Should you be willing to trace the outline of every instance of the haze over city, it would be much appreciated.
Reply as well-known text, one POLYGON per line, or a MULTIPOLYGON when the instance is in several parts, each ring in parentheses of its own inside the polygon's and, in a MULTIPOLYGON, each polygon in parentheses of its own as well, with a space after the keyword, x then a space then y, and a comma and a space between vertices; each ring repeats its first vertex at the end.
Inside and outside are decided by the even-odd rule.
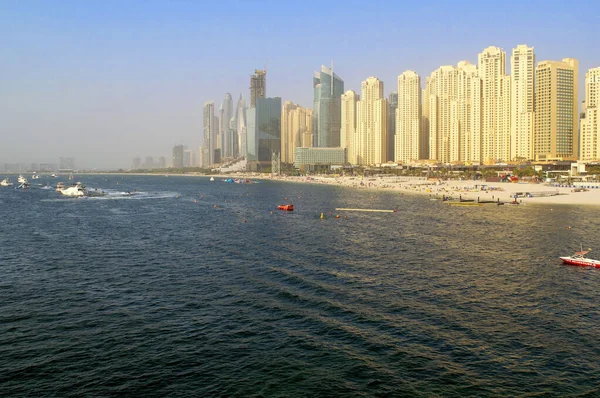
POLYGON ((203 102, 214 100, 217 109, 227 91, 236 99, 240 93, 249 99, 249 78, 255 69, 268 69, 267 94, 311 108, 313 100, 312 73, 333 62, 335 73, 345 80, 345 89, 360 91, 361 82, 374 75, 384 82, 385 96, 397 89, 397 77, 406 70, 415 70, 423 80, 441 65, 455 65, 463 59, 477 64, 477 55, 488 46, 498 46, 508 53, 520 43, 535 47, 536 62, 572 58, 579 60, 579 98, 584 98, 583 77, 588 69, 600 66, 600 29, 596 23, 600 5, 595 0, 572 3, 540 1, 526 2, 507 1, 502 4, 426 2, 409 4, 380 1, 278 2, 274 1, 170 2, 74 2, 8 1, 0 3, 0 49, 4 57, 0 69, 0 163, 28 163, 57 162, 59 157, 74 157, 78 168, 128 168, 134 156, 170 157, 171 147, 181 144, 197 149, 203 140, 203 102))

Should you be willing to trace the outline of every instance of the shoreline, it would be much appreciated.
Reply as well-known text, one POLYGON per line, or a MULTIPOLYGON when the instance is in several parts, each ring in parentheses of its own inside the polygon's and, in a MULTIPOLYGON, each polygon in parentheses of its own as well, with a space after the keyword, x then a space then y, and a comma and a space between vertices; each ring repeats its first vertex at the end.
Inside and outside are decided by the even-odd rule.
MULTIPOLYGON (((451 197, 454 202, 464 201, 483 202, 513 202, 518 194, 516 199, 520 204, 535 205, 577 205, 600 206, 600 189, 590 189, 576 192, 573 187, 559 186, 543 183, 513 182, 488 182, 476 180, 429 180, 418 177, 401 177, 397 176, 383 177, 370 177, 366 178, 343 176, 310 176, 306 177, 265 177, 260 179, 267 180, 289 182, 330 185, 356 189, 363 189, 373 191, 394 192, 436 199, 441 199, 442 196, 451 197)), ((257 178, 245 175, 234 178, 257 178)))
POLYGON ((175 177, 214 177, 216 183, 225 178, 239 178, 257 180, 329 185, 357 189, 364 189, 373 191, 396 192, 403 194, 412 194, 432 199, 447 196, 458 202, 459 200, 489 202, 495 201, 510 202, 515 200, 514 195, 520 194, 516 199, 520 204, 535 205, 577 205, 600 206, 600 188, 576 192, 573 187, 558 186, 542 183, 514 182, 488 182, 480 180, 429 180, 423 177, 382 176, 362 178, 358 176, 282 176, 274 177, 252 173, 212 174, 194 174, 124 173, 83 173, 94 175, 125 175, 175 177))

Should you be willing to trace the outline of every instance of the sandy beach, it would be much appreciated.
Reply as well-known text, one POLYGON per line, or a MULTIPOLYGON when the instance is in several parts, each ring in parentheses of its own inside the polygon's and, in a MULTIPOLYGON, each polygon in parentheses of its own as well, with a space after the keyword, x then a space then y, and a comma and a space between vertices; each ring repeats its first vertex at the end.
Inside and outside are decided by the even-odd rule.
MULTIPOLYGON (((379 191, 388 191, 419 195, 434 198, 449 197, 457 201, 461 200, 511 202, 516 199, 520 204, 558 204, 600 206, 600 189, 579 190, 574 187, 558 186, 543 183, 503 182, 487 182, 479 180, 429 180, 422 178, 392 176, 388 177, 370 177, 366 178, 343 176, 312 176, 310 177, 272 177, 271 180, 287 181, 300 183, 323 184, 379 191)), ((245 176, 245 178, 256 178, 256 176, 245 176)))

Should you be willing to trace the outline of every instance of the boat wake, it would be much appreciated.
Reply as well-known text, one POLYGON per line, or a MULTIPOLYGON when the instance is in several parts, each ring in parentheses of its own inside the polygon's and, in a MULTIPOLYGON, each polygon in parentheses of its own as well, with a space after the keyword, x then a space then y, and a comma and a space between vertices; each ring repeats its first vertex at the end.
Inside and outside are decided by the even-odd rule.
POLYGON ((84 197, 84 199, 91 200, 138 200, 161 199, 175 198, 181 195, 176 192, 152 192, 130 191, 121 191, 108 189, 106 190, 100 190, 88 189, 88 190, 92 196, 84 197), (97 193, 97 196, 93 196, 97 193))
POLYGON ((152 192, 130 191, 123 191, 108 189, 105 190, 92 188, 86 188, 90 196, 70 197, 61 197, 53 199, 46 199, 42 201, 88 200, 142 200, 165 199, 177 198, 181 196, 181 194, 176 192, 152 192))

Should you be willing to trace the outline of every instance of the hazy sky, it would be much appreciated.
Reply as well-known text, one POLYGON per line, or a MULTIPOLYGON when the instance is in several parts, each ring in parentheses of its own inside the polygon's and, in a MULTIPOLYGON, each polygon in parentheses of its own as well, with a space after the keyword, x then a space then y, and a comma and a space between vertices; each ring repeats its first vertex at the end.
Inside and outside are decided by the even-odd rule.
POLYGON ((398 75, 411 68, 424 78, 441 65, 455 64, 464 59, 477 63, 477 54, 491 44, 505 49, 508 62, 511 50, 518 44, 534 45, 537 61, 574 57, 580 61, 580 89, 587 69, 600 66, 600 1, 541 1, 453 2, 349 0, 305 1, 219 1, 187 0, 157 1, 49 1, 1 0, 0 11, 0 162, 57 162, 59 156, 74 156, 79 168, 128 168, 133 156, 170 156, 172 145, 183 144, 197 150, 202 138, 202 103, 214 99, 217 110, 226 92, 230 92, 235 100, 241 91, 248 99, 249 75, 268 62, 267 95, 312 107, 312 74, 333 59, 335 72, 345 81, 345 88, 360 91, 360 82, 373 75, 384 81, 386 95, 395 89, 398 75))

